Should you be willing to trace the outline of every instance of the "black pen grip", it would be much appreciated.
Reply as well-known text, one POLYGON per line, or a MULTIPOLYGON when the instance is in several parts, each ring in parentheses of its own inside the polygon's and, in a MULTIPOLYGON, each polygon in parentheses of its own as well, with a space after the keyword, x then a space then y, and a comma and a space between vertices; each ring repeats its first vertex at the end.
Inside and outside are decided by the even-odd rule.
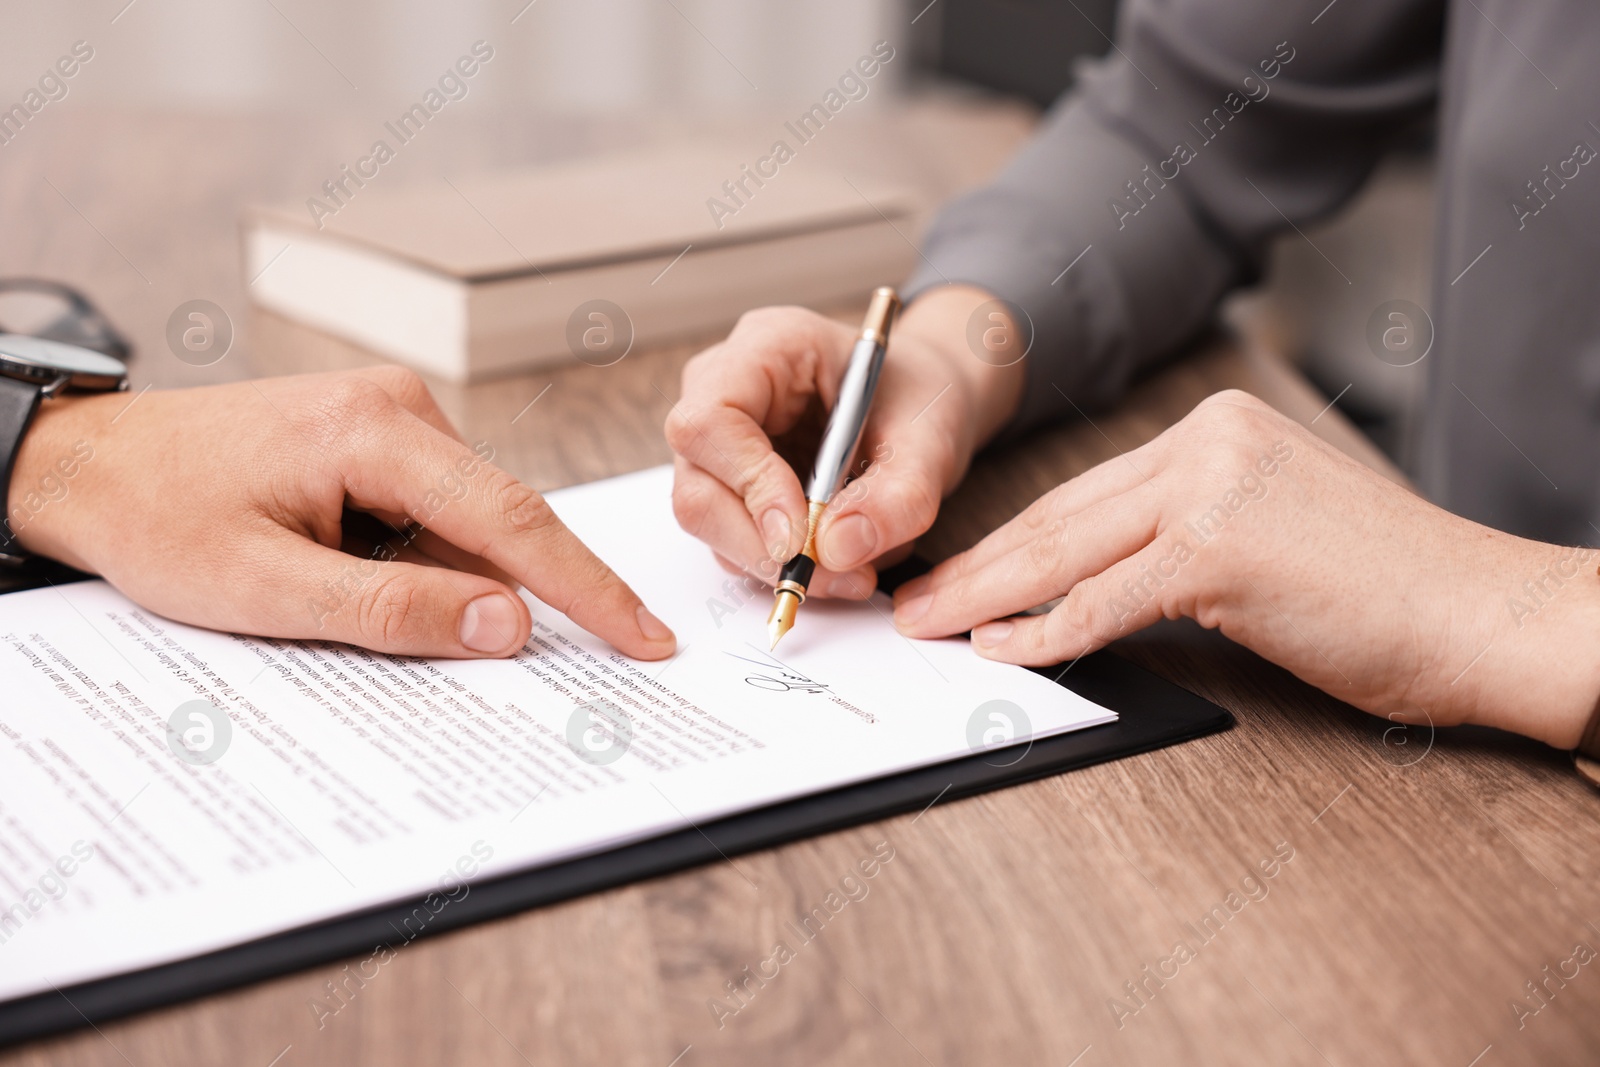
POLYGON ((779 574, 779 582, 793 582, 804 588, 808 588, 816 567, 816 560, 801 552, 784 564, 779 574))

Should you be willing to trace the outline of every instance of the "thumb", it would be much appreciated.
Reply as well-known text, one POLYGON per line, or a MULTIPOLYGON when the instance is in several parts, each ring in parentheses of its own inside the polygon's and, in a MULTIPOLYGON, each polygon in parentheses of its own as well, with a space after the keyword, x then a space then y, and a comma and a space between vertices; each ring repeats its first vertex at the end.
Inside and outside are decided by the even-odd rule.
POLYGON ((525 603, 502 583, 477 574, 407 562, 389 557, 355 557, 296 537, 300 547, 288 555, 293 576, 278 588, 290 591, 279 607, 287 610, 286 631, 277 636, 342 642, 389 654, 462 658, 503 657, 525 644, 531 632, 531 615, 525 603))
POLYGON ((818 547, 823 567, 845 573, 923 535, 932 525, 945 492, 956 481, 959 463, 949 430, 931 418, 898 420, 893 411, 884 411, 884 424, 870 427, 853 471, 857 477, 838 492, 818 524, 818 547))

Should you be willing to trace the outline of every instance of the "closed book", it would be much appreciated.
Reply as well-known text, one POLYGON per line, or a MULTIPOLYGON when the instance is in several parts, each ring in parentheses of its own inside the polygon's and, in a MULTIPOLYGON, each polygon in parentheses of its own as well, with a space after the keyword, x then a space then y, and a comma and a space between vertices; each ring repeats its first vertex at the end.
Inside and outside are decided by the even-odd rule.
POLYGON ((723 329, 747 309, 778 302, 820 306, 864 299, 873 287, 898 282, 914 263, 915 194, 902 185, 803 166, 801 161, 700 146, 648 151, 524 169, 439 179, 421 185, 384 185, 382 172, 361 184, 354 173, 302 204, 250 209, 243 220, 244 255, 250 295, 259 305, 445 379, 460 382, 569 362, 611 363, 640 346, 723 329))

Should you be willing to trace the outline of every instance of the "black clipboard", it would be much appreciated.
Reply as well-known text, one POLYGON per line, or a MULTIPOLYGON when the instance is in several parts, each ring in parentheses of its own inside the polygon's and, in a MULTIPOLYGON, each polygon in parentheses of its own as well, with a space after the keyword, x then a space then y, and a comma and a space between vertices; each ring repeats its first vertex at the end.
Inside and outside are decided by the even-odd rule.
POLYGON ((405 934, 420 900, 380 906, 199 956, 0 1003, 0 1044, 15 1043, 210 994, 336 960, 369 954, 384 945, 395 951, 410 941, 599 891, 933 806, 995 789, 1153 750, 1228 729, 1235 722, 1231 713, 1105 650, 1060 667, 1039 670, 1074 692, 1120 715, 1116 722, 1005 747, 760 808, 607 851, 470 884, 468 893, 438 910, 411 938, 405 934))

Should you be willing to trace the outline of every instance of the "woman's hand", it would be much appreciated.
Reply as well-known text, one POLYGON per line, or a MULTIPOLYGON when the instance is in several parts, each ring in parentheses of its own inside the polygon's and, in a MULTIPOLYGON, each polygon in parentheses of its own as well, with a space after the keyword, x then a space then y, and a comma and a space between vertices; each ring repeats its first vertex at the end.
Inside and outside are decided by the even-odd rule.
POLYGON ((45 402, 21 449, 10 485, 8 515, 24 548, 101 575, 141 605, 184 623, 274 637, 335 640, 396 654, 470 657, 509 656, 530 636, 531 615, 513 589, 517 582, 629 656, 652 660, 672 654, 675 638, 623 581, 576 539, 535 491, 491 464, 488 443, 470 449, 455 433, 420 379, 409 371, 388 366, 365 371, 268 379, 207 388, 67 398, 45 402))
MULTIPOLYGON (((766 308, 746 314, 726 340, 697 355, 684 369, 682 397, 666 421, 667 438, 676 455, 674 509, 683 529, 707 542, 726 567, 773 583, 780 565, 804 547, 808 510, 796 465, 807 475, 825 410, 830 409, 858 331, 802 308, 766 308)), ((876 586, 876 563, 900 553, 932 525, 942 498, 959 481, 976 449, 1003 424, 1020 399, 1021 366, 994 366, 1008 361, 1003 351, 986 363, 962 346, 972 312, 993 299, 979 289, 952 286, 934 290, 914 301, 893 328, 886 362, 853 473, 856 480, 832 501, 817 525, 820 565, 810 587, 813 595, 864 599, 876 586)))
POLYGON ((973 630, 973 644, 984 657, 1036 666, 1073 659, 1162 618, 1193 617, 1340 699, 1389 718, 1446 725, 1469 722, 1508 728, 1565 748, 1575 746, 1600 693, 1600 590, 1595 551, 1528 542, 1447 513, 1353 461, 1246 393, 1226 392, 1209 398, 1156 440, 1056 488, 972 549, 896 591, 895 623, 909 636, 933 637, 973 630), (1016 617, 1017 613, 1064 596, 1048 614, 1016 617))

